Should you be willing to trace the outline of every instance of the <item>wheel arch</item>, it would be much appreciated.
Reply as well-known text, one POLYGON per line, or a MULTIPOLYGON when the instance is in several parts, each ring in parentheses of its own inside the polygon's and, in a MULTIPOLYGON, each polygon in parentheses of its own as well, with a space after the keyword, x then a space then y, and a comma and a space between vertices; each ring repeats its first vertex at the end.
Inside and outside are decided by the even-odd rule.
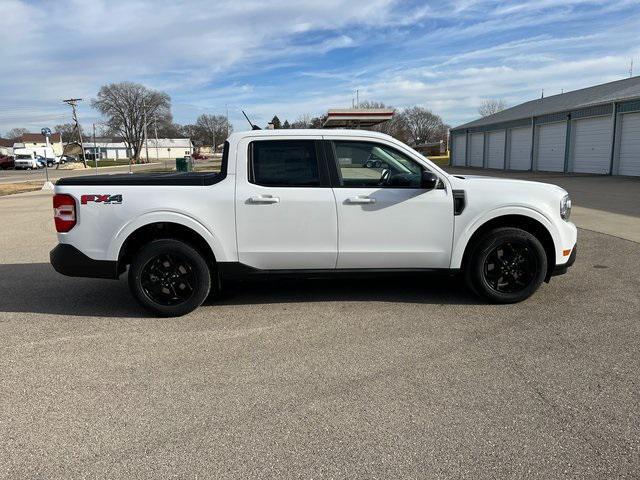
POLYGON ((185 220, 179 216, 173 216, 169 218, 163 218, 159 216, 152 216, 144 221, 138 221, 123 228, 112 243, 110 250, 110 257, 117 259, 119 273, 122 273, 131 262, 131 256, 144 245, 153 240, 164 238, 172 238, 184 241, 198 250, 205 258, 211 267, 217 262, 225 258, 218 241, 204 226, 190 219, 185 220))
POLYGON ((468 232, 466 236, 467 240, 457 250, 454 255, 457 253, 457 264, 461 269, 465 269, 474 248, 485 233, 491 230, 502 227, 508 227, 519 228, 532 234, 540 241, 545 251, 547 259, 547 271, 545 279, 548 281, 556 264, 556 248, 557 242, 552 232, 544 218, 536 218, 532 215, 521 213, 504 213, 477 223, 475 228, 468 232))

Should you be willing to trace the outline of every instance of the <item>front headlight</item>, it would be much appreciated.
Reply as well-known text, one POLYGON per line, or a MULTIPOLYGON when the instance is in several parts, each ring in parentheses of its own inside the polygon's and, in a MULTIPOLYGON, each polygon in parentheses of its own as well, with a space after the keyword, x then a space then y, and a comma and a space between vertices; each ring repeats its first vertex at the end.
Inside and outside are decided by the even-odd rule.
POLYGON ((572 204, 570 196, 567 194, 562 198, 560 206, 560 215, 563 220, 568 221, 571 213, 572 204))

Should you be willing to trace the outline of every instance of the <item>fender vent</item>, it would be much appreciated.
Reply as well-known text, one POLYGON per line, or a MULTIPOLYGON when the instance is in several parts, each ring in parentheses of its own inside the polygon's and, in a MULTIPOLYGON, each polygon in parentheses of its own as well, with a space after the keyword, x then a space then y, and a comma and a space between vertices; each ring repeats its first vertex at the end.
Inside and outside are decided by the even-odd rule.
POLYGON ((453 190, 454 208, 454 215, 457 216, 461 214, 464 210, 466 206, 466 196, 464 190, 453 190))

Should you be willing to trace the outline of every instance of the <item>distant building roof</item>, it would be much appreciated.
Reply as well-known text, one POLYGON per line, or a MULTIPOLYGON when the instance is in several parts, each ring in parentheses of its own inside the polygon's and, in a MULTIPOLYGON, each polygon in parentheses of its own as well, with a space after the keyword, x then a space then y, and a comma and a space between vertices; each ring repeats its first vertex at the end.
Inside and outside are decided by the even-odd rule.
MULTIPOLYGON (((96 143, 121 143, 125 140, 121 137, 95 137, 96 143)), ((93 143, 94 140, 92 136, 87 136, 83 135, 83 143, 87 144, 89 143, 93 143)))
POLYGON ((507 122, 524 118, 544 115, 604 104, 611 103, 615 101, 628 100, 640 98, 640 75, 630 78, 611 82, 526 102, 493 114, 456 127, 451 130, 456 130, 507 122))
MULTIPOLYGON (((157 141, 157 148, 191 148, 192 146, 191 140, 188 138, 181 138, 175 139, 159 138, 157 141)), ((148 138, 148 148, 156 148, 156 138, 148 138)))
POLYGON ((323 124, 323 128, 336 128, 340 127, 347 128, 351 127, 358 128, 370 127, 384 122, 389 120, 393 117, 395 110, 388 108, 366 109, 355 109, 332 109, 328 110, 327 116, 323 124))
MULTIPOLYGON (((26 133, 13 140, 16 143, 36 143, 44 142, 45 140, 44 136, 40 133, 26 133)), ((61 141, 61 133, 52 133, 50 137, 50 142, 56 143, 61 141)))

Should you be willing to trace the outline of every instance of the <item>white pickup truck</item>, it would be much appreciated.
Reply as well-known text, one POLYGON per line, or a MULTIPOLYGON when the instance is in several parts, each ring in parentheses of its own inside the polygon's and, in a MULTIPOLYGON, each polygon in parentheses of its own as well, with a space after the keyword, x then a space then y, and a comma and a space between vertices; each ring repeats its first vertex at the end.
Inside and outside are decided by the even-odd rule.
POLYGON ((555 185, 489 177, 450 175, 406 145, 389 136, 368 131, 346 130, 259 130, 232 134, 225 144, 220 173, 125 174, 63 178, 56 183, 53 205, 59 244, 51 253, 51 262, 57 271, 66 275, 116 279, 127 270, 131 291, 141 304, 159 316, 174 316, 187 314, 220 289, 225 278, 264 274, 315 275, 412 271, 460 272, 472 290, 491 302, 510 303, 526 299, 554 275, 565 273, 575 260, 577 232, 569 217, 572 204, 566 191, 555 185))

